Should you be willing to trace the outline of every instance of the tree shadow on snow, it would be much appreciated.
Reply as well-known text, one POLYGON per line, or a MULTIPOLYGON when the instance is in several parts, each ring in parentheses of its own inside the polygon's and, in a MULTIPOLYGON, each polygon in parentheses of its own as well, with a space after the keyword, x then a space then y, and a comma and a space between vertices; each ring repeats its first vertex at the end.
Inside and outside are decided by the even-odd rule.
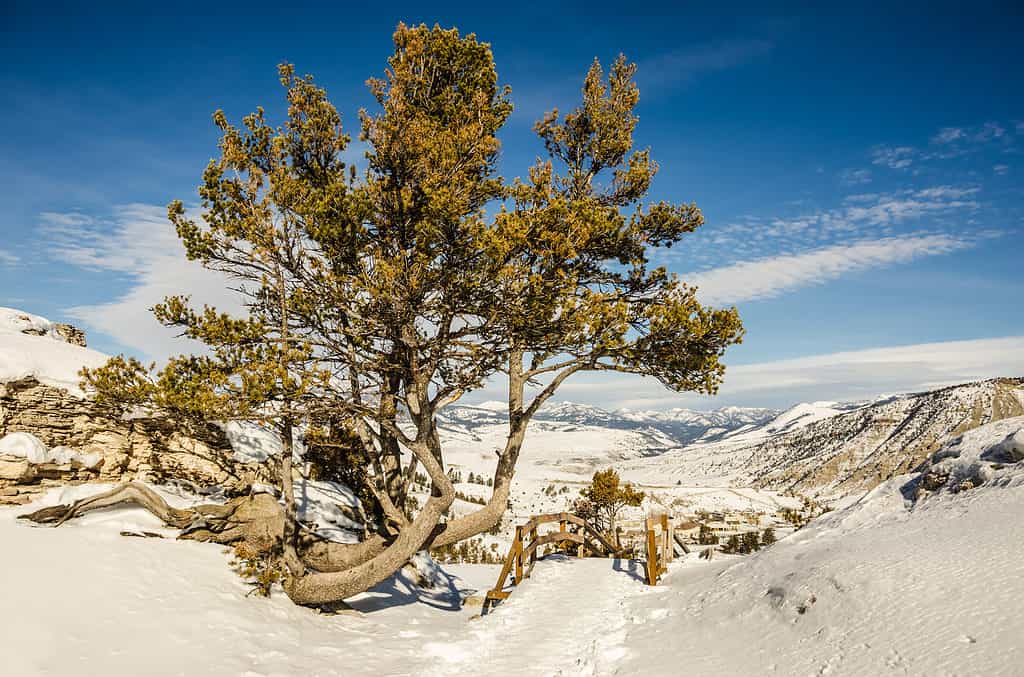
POLYGON ((646 582, 646 574, 643 565, 639 560, 616 558, 612 566, 614 571, 627 573, 632 579, 642 582, 646 582))
POLYGON ((437 574, 432 587, 418 586, 406 571, 401 570, 390 578, 358 596, 346 601, 347 605, 363 614, 411 604, 424 604, 436 609, 456 612, 462 610, 462 599, 479 591, 474 588, 459 588, 460 579, 438 568, 437 574))

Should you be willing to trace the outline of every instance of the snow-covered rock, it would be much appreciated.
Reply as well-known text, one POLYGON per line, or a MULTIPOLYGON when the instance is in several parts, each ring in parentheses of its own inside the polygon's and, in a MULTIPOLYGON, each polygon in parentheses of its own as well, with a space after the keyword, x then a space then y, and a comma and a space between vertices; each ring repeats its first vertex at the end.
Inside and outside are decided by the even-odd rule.
POLYGON ((335 482, 300 479, 296 484, 295 490, 298 516, 300 520, 315 523, 317 535, 336 542, 351 543, 359 540, 359 533, 366 529, 358 519, 359 501, 350 487, 335 482))
POLYGON ((81 397, 83 393, 80 386, 80 370, 84 367, 94 368, 106 363, 107 355, 67 341, 57 329, 57 325, 37 316, 6 308, 0 308, 0 382, 20 380, 31 377, 47 385, 61 388, 81 397))
POLYGON ((949 442, 929 457, 923 465, 921 474, 909 483, 905 492, 918 496, 923 492, 942 490, 956 492, 974 489, 998 479, 1010 476, 1024 477, 1024 468, 1015 467, 1024 465, 1024 415, 991 423, 967 432, 949 442))
MULTIPOLYGON (((216 428, 198 432, 160 416, 120 417, 86 399, 79 385, 81 368, 97 367, 107 362, 108 356, 74 343, 74 333, 42 317, 11 308, 0 308, 0 435, 11 433, 34 436, 50 456, 34 462, 64 465, 73 462, 85 468, 97 469, 101 479, 112 481, 137 477, 152 479, 182 479, 201 485, 221 484, 236 481, 238 473, 230 470, 231 462, 248 462, 255 453, 251 445, 243 449, 245 458, 220 461, 231 449, 228 439, 216 428)), ((42 458, 40 448, 32 446, 33 458, 42 458)), ((18 476, 24 484, 32 474, 18 476)), ((6 474, 13 476, 17 468, 9 467, 6 474)))
POLYGON ((1024 460, 1024 428, 1014 433, 1008 434, 1006 438, 988 450, 983 457, 989 460, 1001 463, 1016 463, 1024 460))
POLYGON ((34 435, 24 432, 15 432, 6 435, 0 439, 0 454, 16 457, 23 458, 34 464, 41 464, 49 461, 48 448, 34 435))
POLYGON ((22 458, 34 465, 38 465, 50 463, 60 465, 75 463, 84 468, 91 469, 99 465, 103 457, 98 453, 81 453, 66 446, 57 446, 50 449, 34 435, 24 432, 13 432, 0 439, 0 455, 4 455, 17 458, 22 458))

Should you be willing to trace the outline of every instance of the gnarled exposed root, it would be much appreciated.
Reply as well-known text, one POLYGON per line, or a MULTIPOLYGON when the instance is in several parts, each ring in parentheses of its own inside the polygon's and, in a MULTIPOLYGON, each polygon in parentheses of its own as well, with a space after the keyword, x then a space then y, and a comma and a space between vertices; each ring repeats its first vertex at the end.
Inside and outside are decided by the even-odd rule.
MULTIPOLYGON (((89 512, 124 504, 134 504, 148 511, 168 526, 181 529, 180 539, 229 544, 244 541, 259 552, 269 551, 279 542, 283 534, 284 510, 271 495, 262 493, 233 499, 223 504, 204 504, 182 509, 172 507, 154 490, 142 483, 128 481, 108 491, 67 504, 47 507, 19 517, 37 523, 58 526, 69 520, 89 512)), ((316 571, 325 572, 343 571, 372 559, 384 551, 390 543, 381 536, 375 535, 360 543, 347 544, 328 541, 303 531, 299 539, 299 552, 304 564, 316 571)))
MULTIPOLYGON (((284 533, 285 510, 272 495, 263 493, 235 498, 224 504, 207 504, 184 508, 174 508, 149 486, 135 482, 128 482, 100 494, 79 500, 69 505, 50 506, 19 517, 38 523, 59 526, 69 520, 89 512, 124 504, 133 504, 143 508, 169 526, 181 529, 179 538, 222 544, 244 542, 257 552, 266 553, 278 552, 284 533)), ((327 541, 309 533, 299 535, 298 553, 307 570, 303 575, 290 577, 285 583, 285 590, 296 603, 313 606, 329 604, 361 591, 387 577, 422 547, 445 504, 451 502, 451 496, 428 501, 429 512, 411 524, 394 540, 376 535, 361 543, 345 544, 327 541)))
POLYGON ((184 529, 196 516, 195 510, 173 508, 153 490, 142 484, 128 481, 108 491, 76 501, 69 505, 60 505, 43 508, 32 513, 18 517, 42 524, 52 524, 55 528, 68 520, 88 512, 127 503, 139 505, 170 526, 184 529))
POLYGON ((143 508, 169 526, 183 530, 178 538, 223 544, 228 544, 243 540, 260 550, 268 550, 281 538, 284 516, 282 508, 272 496, 266 494, 238 497, 224 504, 204 504, 182 509, 172 507, 152 488, 137 482, 127 482, 105 492, 76 501, 69 505, 60 505, 43 508, 19 518, 56 527, 71 519, 89 512, 119 505, 133 504, 143 508))

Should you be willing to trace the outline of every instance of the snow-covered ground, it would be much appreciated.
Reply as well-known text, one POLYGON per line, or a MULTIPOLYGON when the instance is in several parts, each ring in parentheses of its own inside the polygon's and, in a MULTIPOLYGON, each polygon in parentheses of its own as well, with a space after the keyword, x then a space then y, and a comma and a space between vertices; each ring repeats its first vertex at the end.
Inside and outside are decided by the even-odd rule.
MULTIPOLYGON (((467 672, 492 675, 820 675, 1020 675, 1024 659, 1024 578, 1021 574, 1024 463, 991 460, 1016 445, 1011 436, 1024 428, 1024 416, 981 427, 936 454, 929 468, 952 479, 911 503, 914 477, 896 478, 755 555, 700 561, 693 555, 672 565, 663 584, 651 589, 641 582, 639 563, 620 560, 551 558, 538 563, 534 575, 489 615, 477 619, 478 606, 458 604, 466 595, 479 595, 493 584, 496 566, 446 566, 436 589, 419 591, 405 574, 352 601, 362 611, 326 616, 293 606, 281 593, 268 600, 246 596, 247 587, 229 570, 223 549, 208 544, 122 537, 120 530, 163 531, 155 520, 137 509, 125 508, 90 515, 55 529, 30 527, 13 519, 26 508, 0 510, 0 576, 7 584, 0 599, 0 651, 9 675, 147 674, 158 675, 449 675, 467 672), (968 475, 983 483, 954 493, 968 475)), ((47 498, 54 503, 94 489, 80 486, 47 498)), ((167 495, 180 505, 188 497, 167 495)))
MULTIPOLYGON (((625 653, 616 674, 673 674, 674 666, 685 665, 691 674, 867 675, 890 674, 929 675, 1024 675, 1024 614, 1019 613, 1024 594, 1021 560, 1024 555, 1024 468, 998 472, 985 486, 958 493, 936 492, 909 508, 900 490, 907 477, 885 483, 848 508, 827 515, 768 549, 741 560, 699 567, 688 562, 672 571, 666 585, 628 605, 634 628, 623 642, 625 653)), ((996 424, 986 441, 991 446, 1007 428, 996 424)), ((1009 427, 1024 428, 1024 419, 1018 418, 1009 427)))
MULTIPOLYGON (((229 554, 215 545, 165 539, 123 537, 120 530, 171 533, 140 509, 127 508, 91 514, 57 529, 32 527, 14 521, 21 509, 0 509, 0 576, 6 582, 0 600, 0 674, 22 677, 41 675, 183 675, 391 675, 418 675, 422 664, 412 661, 427 635, 435 642, 461 635, 474 609, 459 605, 460 597, 493 583, 492 567, 462 566, 457 571, 466 581, 449 572, 446 586, 421 592, 404 575, 351 602, 364 611, 327 616, 294 606, 282 593, 267 599, 247 595, 249 588, 228 566, 229 554)), ((163 492, 170 502, 179 506, 188 501, 163 492)))

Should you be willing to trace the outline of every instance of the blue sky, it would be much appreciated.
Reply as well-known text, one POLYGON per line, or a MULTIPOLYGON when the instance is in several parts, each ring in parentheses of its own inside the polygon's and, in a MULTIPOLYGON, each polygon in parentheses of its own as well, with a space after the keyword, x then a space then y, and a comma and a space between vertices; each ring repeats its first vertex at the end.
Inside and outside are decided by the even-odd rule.
POLYGON ((135 5, 45 6, 16 2, 0 7, 0 125, 0 234, 0 303, 85 326, 97 349, 158 357, 183 348, 149 319, 145 310, 169 291, 193 291, 200 300, 224 299, 208 276, 182 261, 162 212, 171 199, 195 200, 195 187, 217 139, 209 114, 220 107, 234 120, 262 104, 273 117, 283 106, 274 66, 285 59, 319 78, 355 132, 356 110, 372 104, 363 81, 380 73, 398 20, 456 26, 492 43, 501 79, 512 86, 516 111, 503 133, 502 173, 520 176, 542 149, 529 128, 545 109, 573 104, 583 74, 594 56, 608 62, 621 51, 638 63, 641 92, 637 145, 650 147, 661 166, 652 197, 698 202, 708 226, 657 260, 700 286, 706 301, 739 306, 749 332, 745 343, 729 353, 730 375, 718 399, 674 395, 645 380, 604 375, 578 379, 564 397, 609 406, 649 407, 787 404, 797 400, 857 398, 989 376, 1024 374, 1024 282, 1021 237, 1024 226, 1024 103, 1021 11, 1010 3, 886 5, 816 9, 809 5, 709 8, 706 3, 663 9, 589 3, 517 4, 513 15, 492 4, 283 5, 183 3, 140 13, 135 5))

